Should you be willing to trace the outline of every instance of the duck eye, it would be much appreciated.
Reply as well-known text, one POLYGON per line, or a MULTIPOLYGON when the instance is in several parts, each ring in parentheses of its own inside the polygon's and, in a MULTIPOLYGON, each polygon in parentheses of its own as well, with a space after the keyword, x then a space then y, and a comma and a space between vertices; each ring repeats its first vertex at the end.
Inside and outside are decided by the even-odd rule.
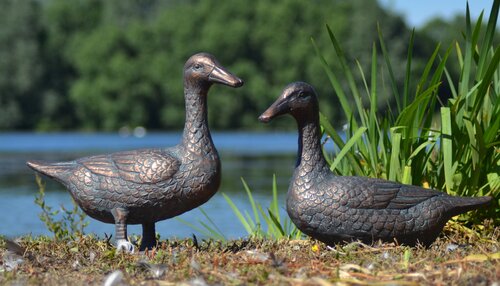
POLYGON ((301 91, 299 93, 299 97, 305 97, 306 96, 305 92, 301 91))
POLYGON ((200 70, 202 67, 202 65, 198 63, 194 65, 194 69, 196 70, 200 70))

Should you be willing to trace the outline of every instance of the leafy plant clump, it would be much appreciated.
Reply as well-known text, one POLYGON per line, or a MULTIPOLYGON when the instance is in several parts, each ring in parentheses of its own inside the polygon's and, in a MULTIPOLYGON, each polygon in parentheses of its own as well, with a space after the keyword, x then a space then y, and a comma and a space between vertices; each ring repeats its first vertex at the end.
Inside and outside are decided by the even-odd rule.
POLYGON ((500 49, 493 42, 500 4, 498 0, 493 3, 486 30, 482 32, 482 13, 475 25, 471 24, 469 10, 467 6, 464 38, 466 46, 460 46, 458 42, 441 54, 440 44, 435 48, 422 73, 416 77, 412 72, 414 33, 410 37, 404 84, 400 85, 396 81, 388 51, 379 27, 379 45, 373 44, 371 69, 367 74, 357 61, 358 70, 363 82, 364 90, 359 88, 339 42, 327 25, 335 56, 342 66, 341 72, 348 84, 348 89, 342 86, 337 71, 333 70, 313 42, 345 115, 347 122, 345 142, 325 116, 321 115, 321 124, 325 133, 332 140, 337 156, 329 158, 332 170, 340 175, 353 175, 375 177, 444 190, 450 194, 464 196, 493 196, 495 201, 488 210, 481 210, 473 216, 462 215, 461 219, 469 223, 477 223, 488 217, 493 218, 496 225, 500 224, 500 96, 500 49), (395 111, 388 107, 378 107, 378 95, 381 88, 388 88, 395 98, 397 107, 395 111), (460 66, 460 79, 453 79, 447 69, 447 64, 452 56, 452 50, 460 66), (378 74, 389 73, 389 82, 380 86, 378 74), (376 63, 382 58, 386 66, 379 71, 376 63), (355 109, 349 103, 349 97, 354 98, 355 109), (443 94, 446 86, 450 93, 443 94), (365 108, 366 101, 370 107, 365 108))

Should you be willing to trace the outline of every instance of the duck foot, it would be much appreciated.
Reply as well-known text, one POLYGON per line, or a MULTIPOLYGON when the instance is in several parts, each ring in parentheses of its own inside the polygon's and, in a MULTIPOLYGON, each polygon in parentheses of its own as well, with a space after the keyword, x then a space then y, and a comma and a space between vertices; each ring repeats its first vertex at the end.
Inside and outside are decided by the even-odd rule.
POLYGON ((125 239, 118 239, 117 241, 116 239, 116 244, 117 252, 123 252, 131 254, 134 253, 135 248, 133 244, 127 240, 125 239))
POLYGON ((144 223, 146 224, 142 224, 143 232, 141 242, 139 249, 140 251, 149 250, 153 249, 156 245, 156 240, 155 223, 144 223))

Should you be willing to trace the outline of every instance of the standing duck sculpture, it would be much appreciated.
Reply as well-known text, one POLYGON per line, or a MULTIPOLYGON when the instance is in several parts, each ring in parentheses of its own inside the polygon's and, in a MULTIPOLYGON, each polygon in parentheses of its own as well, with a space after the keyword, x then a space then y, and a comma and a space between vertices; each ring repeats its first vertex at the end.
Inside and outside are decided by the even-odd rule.
POLYGON ((221 166, 219 156, 211 137, 207 120, 207 96, 209 89, 215 82, 233 87, 243 86, 243 81, 223 68, 211 54, 199 53, 190 57, 184 67, 184 90, 186 113, 185 124, 181 141, 178 145, 169 148, 147 149, 128 151, 87 157, 68 162, 51 163, 34 161, 28 161, 27 165, 34 170, 58 181, 68 189, 76 202, 90 217, 106 223, 115 223, 116 246, 123 246, 126 251, 133 252, 134 248, 127 238, 127 224, 142 224, 143 233, 140 250, 150 249, 156 245, 155 223, 181 214, 201 205, 210 199, 219 188, 221 177, 221 166))
POLYGON ((299 128, 298 159, 288 191, 286 203, 287 211, 294 224, 304 233, 329 245, 357 240, 367 243, 372 243, 379 240, 390 242, 396 241, 408 245, 420 244, 428 246, 435 240, 448 220, 454 216, 484 206, 490 202, 491 197, 464 197, 450 196, 442 192, 380 179, 354 176, 337 176, 332 173, 322 153, 318 102, 316 94, 312 86, 302 82, 296 82, 287 86, 279 97, 259 118, 264 123, 280 115, 289 114, 295 118, 299 128))

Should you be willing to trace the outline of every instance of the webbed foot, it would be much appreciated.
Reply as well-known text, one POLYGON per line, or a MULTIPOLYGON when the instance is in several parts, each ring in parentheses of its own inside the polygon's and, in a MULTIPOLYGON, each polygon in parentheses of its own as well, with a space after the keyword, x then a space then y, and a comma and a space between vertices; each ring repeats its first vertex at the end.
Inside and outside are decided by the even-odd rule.
POLYGON ((133 244, 127 240, 125 239, 118 239, 116 242, 117 253, 118 252, 122 252, 122 251, 130 254, 134 253, 135 248, 133 244))

